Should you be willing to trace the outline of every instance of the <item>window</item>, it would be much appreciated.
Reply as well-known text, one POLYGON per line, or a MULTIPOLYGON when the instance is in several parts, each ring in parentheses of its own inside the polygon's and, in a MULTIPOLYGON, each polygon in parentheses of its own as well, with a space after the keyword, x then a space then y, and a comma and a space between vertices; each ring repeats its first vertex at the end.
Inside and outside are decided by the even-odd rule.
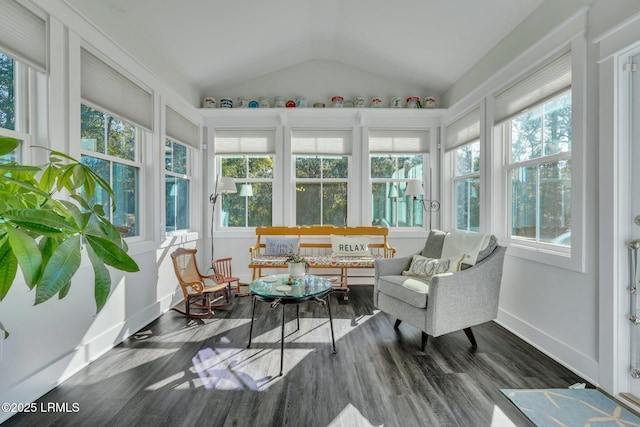
POLYGON ((222 211, 221 226, 226 227, 251 227, 272 225, 272 212, 274 165, 274 156, 244 155, 227 155, 221 157, 221 166, 222 176, 234 178, 238 192, 224 195, 222 199, 222 211))
POLYGON ((347 222, 348 202, 349 157, 345 156, 308 156, 300 155, 295 157, 295 189, 296 211, 296 225, 323 225, 346 226, 347 222))
POLYGON ((413 197, 403 195, 409 180, 418 180, 423 183, 428 175, 428 156, 430 141, 430 129, 369 129, 370 177, 372 187, 371 218, 373 225, 381 225, 389 227, 424 227, 424 213, 421 198, 430 199, 430 181, 425 187, 426 196, 419 196, 415 201, 413 197))
POLYGON ((112 212, 110 196, 103 190, 96 193, 94 202, 101 204, 110 215, 110 220, 119 230, 126 237, 139 235, 139 179, 141 167, 138 148, 139 130, 131 124, 83 104, 81 108, 81 159, 82 163, 89 166, 112 186, 114 193, 116 210, 112 212))
POLYGON ((455 169, 454 174, 455 228, 459 230, 479 232, 480 227, 480 140, 464 145, 455 149, 454 154, 455 169))
POLYGON ((564 246, 571 246, 571 240, 571 92, 567 91, 528 111, 513 118, 508 122, 510 162, 508 166, 510 193, 510 237, 533 242, 549 243, 564 246))
POLYGON ((480 107, 475 108, 445 126, 445 146, 446 154, 451 162, 450 174, 453 184, 453 223, 456 230, 480 232, 480 173, 481 165, 480 134, 480 107))
POLYGON ((237 193, 226 194, 222 197, 221 210, 218 220, 218 225, 224 227, 251 227, 272 225, 273 207, 273 192, 275 173, 275 129, 215 129, 215 149, 217 156, 219 170, 222 176, 234 178, 236 182, 237 193))
POLYGON ((16 130, 15 121, 16 123, 16 111, 15 107, 16 103, 15 95, 16 89, 15 62, 11 57, 7 56, 0 52, 0 128, 12 130, 16 130))
POLYGON ((292 129, 291 142, 293 156, 295 213, 296 219, 296 225, 325 225, 344 226, 348 225, 349 199, 350 156, 352 149, 352 129, 292 129))
POLYGON ((407 183, 411 179, 423 180, 423 169, 424 155, 396 155, 390 154, 386 155, 370 155, 370 166, 372 186, 372 224, 390 227, 423 227, 423 209, 420 201, 404 195, 407 183))
POLYGON ((165 201, 166 205, 165 214, 165 228, 167 232, 179 230, 185 230, 189 228, 190 182, 191 178, 190 161, 190 151, 188 147, 167 137, 165 145, 165 201))

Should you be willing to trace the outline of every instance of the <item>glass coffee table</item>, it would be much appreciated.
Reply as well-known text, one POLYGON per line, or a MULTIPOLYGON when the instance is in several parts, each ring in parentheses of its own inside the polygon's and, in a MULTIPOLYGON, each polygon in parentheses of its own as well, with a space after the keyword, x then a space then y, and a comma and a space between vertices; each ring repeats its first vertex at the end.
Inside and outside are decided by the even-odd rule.
POLYGON ((332 290, 331 281, 317 276, 308 275, 298 278, 292 278, 287 274, 262 277, 250 282, 250 288, 253 299, 253 309, 248 344, 246 348, 250 348, 255 314, 256 301, 271 302, 271 309, 282 305, 281 350, 280 377, 283 373, 285 313, 285 305, 296 304, 297 331, 300 327, 299 316, 299 304, 308 301, 312 301, 328 308, 331 336, 334 355, 336 351, 329 294, 332 290))

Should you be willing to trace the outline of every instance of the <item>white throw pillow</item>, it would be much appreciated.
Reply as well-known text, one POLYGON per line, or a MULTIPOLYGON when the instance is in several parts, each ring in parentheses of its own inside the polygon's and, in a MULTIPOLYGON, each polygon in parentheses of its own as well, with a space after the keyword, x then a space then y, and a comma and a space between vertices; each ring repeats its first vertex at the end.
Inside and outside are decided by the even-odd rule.
POLYGON ((408 270, 402 272, 403 275, 411 276, 415 276, 423 278, 431 279, 434 275, 439 274, 450 273, 460 271, 462 260, 467 256, 463 254, 458 256, 447 258, 437 259, 424 257, 420 255, 414 255, 410 266, 408 270))
POLYGON ((331 240, 333 256, 371 256, 368 246, 369 242, 369 236, 347 236, 331 235, 331 240))
POLYGON ((299 238, 267 238, 265 245, 265 255, 270 256, 280 256, 294 254, 298 254, 299 238))

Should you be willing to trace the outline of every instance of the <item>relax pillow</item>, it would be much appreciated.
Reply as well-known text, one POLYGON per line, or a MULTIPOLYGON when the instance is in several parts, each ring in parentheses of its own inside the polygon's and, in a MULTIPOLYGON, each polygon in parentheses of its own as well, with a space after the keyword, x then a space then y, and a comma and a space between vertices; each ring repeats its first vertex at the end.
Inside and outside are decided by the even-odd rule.
POLYGON ((280 256, 284 255, 297 254, 298 252, 299 238, 267 238, 265 245, 265 255, 270 256, 280 256))
POLYGON ((420 277, 430 279, 437 274, 450 273, 460 271, 461 264, 466 255, 461 255, 453 257, 440 259, 429 258, 418 255, 414 255, 410 266, 408 270, 402 272, 403 275, 420 277))
POLYGON ((368 236, 347 236, 331 235, 331 240, 333 256, 371 256, 368 248, 369 240, 368 236))

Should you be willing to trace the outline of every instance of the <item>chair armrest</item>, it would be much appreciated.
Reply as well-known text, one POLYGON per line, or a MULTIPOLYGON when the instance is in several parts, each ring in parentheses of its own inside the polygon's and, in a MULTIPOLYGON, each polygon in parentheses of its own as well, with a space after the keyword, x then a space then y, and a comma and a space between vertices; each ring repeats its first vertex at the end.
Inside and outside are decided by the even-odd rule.
POLYGON ((412 260, 412 256, 406 256, 408 257, 388 258, 380 258, 375 260, 374 263, 375 278, 377 282, 378 277, 382 276, 401 275, 403 271, 407 270, 410 265, 412 260))
POLYGON ((430 282, 425 327, 424 331, 434 337, 469 327, 495 319, 497 315, 501 281, 506 247, 498 246, 490 256, 482 262, 468 269, 453 273, 434 276, 430 282))

